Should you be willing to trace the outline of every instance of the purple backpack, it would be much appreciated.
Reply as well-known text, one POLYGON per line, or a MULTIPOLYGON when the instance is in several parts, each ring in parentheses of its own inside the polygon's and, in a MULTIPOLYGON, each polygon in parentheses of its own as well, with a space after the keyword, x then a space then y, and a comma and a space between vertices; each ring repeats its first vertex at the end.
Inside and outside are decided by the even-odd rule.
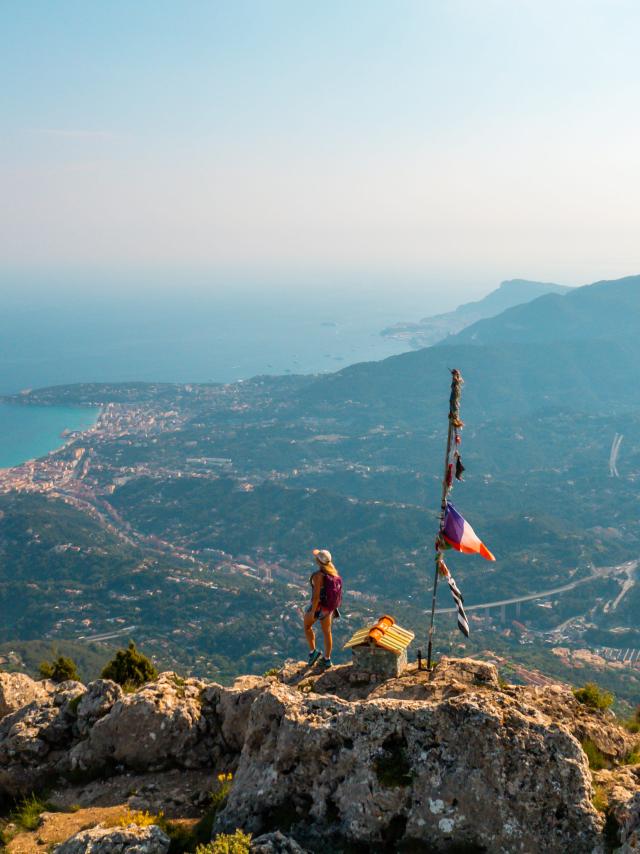
POLYGON ((342 600, 342 578, 338 575, 331 575, 324 573, 324 583, 320 599, 322 607, 328 610, 333 611, 340 607, 342 600))

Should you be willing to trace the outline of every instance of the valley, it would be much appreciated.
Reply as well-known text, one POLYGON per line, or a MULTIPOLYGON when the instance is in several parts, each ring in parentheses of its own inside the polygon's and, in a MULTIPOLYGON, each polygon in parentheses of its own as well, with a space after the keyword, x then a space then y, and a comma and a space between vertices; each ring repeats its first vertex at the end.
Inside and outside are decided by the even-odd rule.
MULTIPOLYGON (((298 625, 308 598, 311 548, 330 546, 347 583, 343 621, 336 626, 338 640, 381 612, 390 612, 417 632, 416 648, 424 644, 439 496, 449 366, 456 363, 464 374, 462 453, 467 470, 452 499, 499 558, 495 564, 451 553, 450 566, 465 597, 473 632, 467 642, 457 632, 447 589, 438 594, 437 652, 494 650, 528 666, 543 665, 560 678, 579 679, 595 674, 630 701, 639 691, 638 657, 626 652, 640 647, 636 616, 640 602, 637 567, 640 528, 636 513, 640 457, 640 399, 614 366, 623 348, 629 366, 640 362, 636 340, 528 343, 524 331, 519 344, 432 347, 379 362, 355 365, 335 374, 257 378, 233 384, 92 384, 53 387, 20 395, 21 404, 100 406, 100 415, 93 429, 69 436, 60 451, 0 474, 0 600, 8 618, 0 628, 2 646, 36 641, 111 644, 130 634, 161 661, 223 680, 240 671, 261 672, 304 649, 298 625), (623 432, 626 439, 613 477, 610 465, 612 439, 623 432), (582 657, 555 653, 555 649, 584 650, 582 657), (619 383, 628 386, 610 405, 619 383), (560 375, 549 370, 552 363, 563 365, 560 375)), ((538 299, 528 305, 537 318, 538 299)))

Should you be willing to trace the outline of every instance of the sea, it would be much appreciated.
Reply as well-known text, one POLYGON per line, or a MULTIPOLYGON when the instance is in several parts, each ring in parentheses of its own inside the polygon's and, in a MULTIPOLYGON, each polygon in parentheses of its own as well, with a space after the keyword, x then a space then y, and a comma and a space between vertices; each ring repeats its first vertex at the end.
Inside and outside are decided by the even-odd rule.
POLYGON ((98 410, 93 408, 20 406, 20 405, 0 403, 0 468, 7 468, 18 465, 28 460, 44 456, 50 451, 63 445, 65 431, 79 431, 88 429, 94 425, 98 416, 98 410))
MULTIPOLYGON (((283 290, 226 289, 220 292, 163 288, 113 292, 104 282, 98 289, 5 290, 0 318, 0 395, 11 395, 26 389, 83 382, 161 381, 170 382, 230 382, 262 374, 333 372, 356 362, 378 360, 406 351, 407 345, 379 334, 384 327, 451 308, 451 298, 427 296, 418 289, 314 287, 283 290)), ((62 431, 88 428, 97 416, 95 410, 14 406, 1 403, 0 408, 0 467, 8 467, 45 454, 63 443, 62 431)))

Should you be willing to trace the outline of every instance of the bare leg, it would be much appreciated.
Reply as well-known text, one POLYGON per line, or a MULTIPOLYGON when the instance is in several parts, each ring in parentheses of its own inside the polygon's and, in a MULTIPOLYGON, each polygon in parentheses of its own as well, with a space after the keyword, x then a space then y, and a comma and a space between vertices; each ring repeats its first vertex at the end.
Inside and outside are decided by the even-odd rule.
POLYGON ((304 616, 304 633, 309 646, 310 651, 314 651, 316 646, 316 641, 313 626, 315 619, 312 613, 306 612, 304 616))
POLYGON ((325 619, 319 621, 322 629, 324 642, 324 653, 326 659, 330 659, 332 651, 332 633, 331 629, 332 623, 332 615, 328 615, 325 619))

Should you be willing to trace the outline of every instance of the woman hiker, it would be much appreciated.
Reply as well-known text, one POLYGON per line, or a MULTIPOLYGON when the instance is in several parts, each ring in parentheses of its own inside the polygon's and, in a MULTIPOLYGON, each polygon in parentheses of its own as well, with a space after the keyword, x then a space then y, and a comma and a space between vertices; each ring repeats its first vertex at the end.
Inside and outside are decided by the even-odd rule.
POLYGON ((312 599, 311 604, 304 615, 304 631, 310 649, 309 658, 309 666, 315 664, 321 654, 316 648, 316 640, 313 625, 318 619, 322 628, 324 644, 324 656, 319 664, 326 669, 332 666, 331 658, 332 646, 332 634, 331 630, 333 615, 339 616, 338 609, 341 603, 342 595, 342 580, 332 562, 331 553, 325 549, 314 549, 313 552, 318 568, 310 577, 310 582, 312 589, 312 599))

